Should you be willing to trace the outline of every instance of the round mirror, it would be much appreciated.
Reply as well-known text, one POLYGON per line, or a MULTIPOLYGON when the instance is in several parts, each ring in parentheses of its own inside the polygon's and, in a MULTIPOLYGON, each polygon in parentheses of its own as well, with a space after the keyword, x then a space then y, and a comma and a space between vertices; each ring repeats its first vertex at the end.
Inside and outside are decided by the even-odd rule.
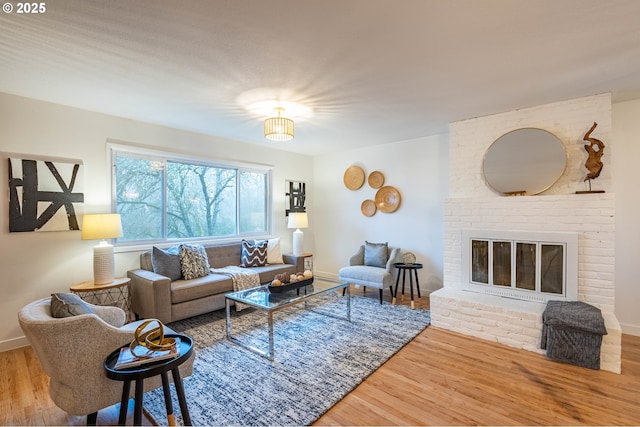
POLYGON ((512 131, 500 137, 490 146, 485 155, 483 166, 483 171, 487 184, 495 191, 507 195, 532 195, 541 193, 553 185, 564 172, 566 163, 566 153, 563 143, 553 134, 545 130, 533 128, 524 128, 512 131))

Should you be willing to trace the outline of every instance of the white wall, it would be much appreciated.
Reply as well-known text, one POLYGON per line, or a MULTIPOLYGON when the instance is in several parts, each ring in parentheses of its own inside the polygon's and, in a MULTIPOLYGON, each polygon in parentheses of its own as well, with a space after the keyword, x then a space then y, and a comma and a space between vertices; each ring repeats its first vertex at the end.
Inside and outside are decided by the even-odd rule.
POLYGON ((616 259, 615 266, 616 288, 616 314, 625 334, 640 335, 640 311, 637 307, 640 303, 640 276, 638 266, 640 259, 640 188, 638 174, 638 169, 640 157, 640 99, 613 105, 612 114, 612 125, 615 148, 612 155, 612 168, 616 177, 615 183, 616 203, 616 244, 615 253, 616 259))
POLYGON ((346 265, 348 257, 366 240, 373 242, 388 242, 392 246, 398 246, 417 255, 417 262, 424 263, 424 269, 419 270, 420 285, 425 294, 442 286, 443 255, 443 202, 448 192, 448 135, 438 135, 429 137, 314 157, 314 196, 313 215, 309 218, 314 231, 311 237, 309 231, 305 232, 306 239, 314 239, 314 266, 316 274, 337 277, 338 269, 346 265), (383 213, 379 211, 370 218, 361 214, 361 203, 367 199, 374 199, 376 191, 365 182, 364 187, 354 191, 347 189, 343 183, 344 171, 353 164, 364 168, 367 177, 373 171, 381 171, 385 177, 385 185, 393 186, 399 190, 402 199, 399 207, 394 213, 383 213))
MULTIPOLYGON (((0 272, 0 351, 26 344, 17 321, 17 311, 27 303, 55 292, 67 292, 71 284, 92 279, 92 248, 96 242, 80 240, 80 231, 8 233, 7 153, 80 159, 84 162, 85 213, 110 212, 110 179, 106 143, 108 138, 150 147, 213 159, 224 159, 273 165, 273 180, 275 223, 273 234, 283 238, 283 251, 291 251, 291 232, 285 225, 285 179, 311 182, 313 175, 313 158, 268 148, 274 144, 265 141, 265 147, 241 143, 61 106, 0 93, 0 174, 3 192, 0 198, 0 272)), ((116 253, 116 276, 125 276, 127 270, 138 266, 138 252, 116 253)), ((307 207, 312 205, 315 196, 310 192, 307 207)))

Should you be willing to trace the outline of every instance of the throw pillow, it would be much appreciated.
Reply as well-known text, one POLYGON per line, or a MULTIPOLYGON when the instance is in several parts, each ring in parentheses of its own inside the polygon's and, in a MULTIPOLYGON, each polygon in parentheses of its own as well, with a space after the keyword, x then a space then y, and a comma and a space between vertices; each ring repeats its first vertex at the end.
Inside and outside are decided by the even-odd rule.
POLYGON ((267 245, 267 264, 284 264, 284 262, 281 251, 280 244, 280 238, 274 238, 268 240, 267 245))
POLYGON ((196 245, 182 244, 180 247, 180 257, 182 274, 185 280, 188 280, 206 276, 210 273, 210 267, 207 254, 203 245, 196 245))
POLYGON ((364 264, 367 266, 373 266, 378 267, 385 268, 388 260, 388 243, 372 243, 365 240, 364 264))
POLYGON ((268 241, 254 241, 254 242, 243 240, 242 244, 241 267, 257 267, 266 265, 267 259, 267 253, 268 241))
POLYGON ((85 314, 93 314, 94 312, 88 304, 77 295, 72 293, 55 293, 51 295, 51 315, 55 318, 62 318, 85 314))
POLYGON ((182 278, 182 268, 179 247, 175 246, 165 250, 154 246, 152 249, 151 260, 153 271, 158 274, 168 277, 172 281, 174 281, 182 278))

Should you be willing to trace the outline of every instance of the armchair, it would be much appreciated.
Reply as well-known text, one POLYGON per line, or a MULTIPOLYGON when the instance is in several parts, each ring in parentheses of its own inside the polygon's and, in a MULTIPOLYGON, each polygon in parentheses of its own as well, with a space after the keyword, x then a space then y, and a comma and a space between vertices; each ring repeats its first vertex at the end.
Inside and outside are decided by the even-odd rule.
MULTIPOLYGON (((142 321, 125 324, 126 314, 121 308, 88 304, 94 313, 54 319, 51 314, 51 298, 45 298, 33 302, 22 308, 18 314, 19 323, 40 362, 45 373, 50 377, 49 393, 55 405, 72 415, 87 415, 87 425, 95 425, 99 410, 120 402, 122 395, 122 383, 108 379, 104 373, 103 362, 106 356, 115 349, 131 341, 134 337, 135 329, 142 321)), ((144 382, 145 392, 162 386, 161 378, 158 376, 144 382)), ((180 372, 183 377, 191 375, 195 352, 193 356, 180 367, 180 372)))
POLYGON ((368 265, 366 264, 374 264, 365 262, 366 256, 366 250, 372 245, 380 245, 367 243, 365 245, 361 245, 357 252, 348 259, 348 266, 344 267, 339 270, 339 279, 342 281, 363 286, 365 291, 367 286, 379 289, 379 296, 380 302, 382 305, 383 289, 388 286, 393 296, 392 286, 394 282, 393 275, 393 263, 402 262, 402 253, 400 248, 394 247, 386 247, 387 251, 386 263, 376 265, 368 265), (384 267, 378 266, 383 264, 384 267))

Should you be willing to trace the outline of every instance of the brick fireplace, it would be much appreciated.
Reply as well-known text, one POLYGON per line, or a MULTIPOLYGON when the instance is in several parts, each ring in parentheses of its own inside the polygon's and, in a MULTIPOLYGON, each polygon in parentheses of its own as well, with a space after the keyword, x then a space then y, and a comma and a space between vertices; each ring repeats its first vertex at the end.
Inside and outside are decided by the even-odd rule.
POLYGON ((614 252, 615 244, 615 196, 610 192, 612 179, 610 167, 611 149, 611 99, 609 93, 452 123, 450 127, 450 196, 445 202, 444 228, 445 243, 443 288, 430 295, 432 325, 538 353, 545 352, 539 348, 545 304, 473 292, 465 290, 462 235, 469 230, 523 233, 575 233, 578 238, 578 300, 594 305, 602 311, 608 332, 604 338, 601 353, 601 369, 620 373, 621 329, 614 312, 615 306, 614 252), (496 138, 512 130, 527 127, 541 128, 553 133, 564 143, 567 154, 567 168, 556 184, 540 195, 531 196, 505 197, 494 192, 485 184, 482 173, 482 159, 486 150, 496 138), (584 183, 586 154, 582 138, 594 121, 599 124, 594 135, 606 143, 601 176, 592 182, 593 189, 604 189, 607 193, 593 194, 574 194, 578 190, 587 190, 584 183))

